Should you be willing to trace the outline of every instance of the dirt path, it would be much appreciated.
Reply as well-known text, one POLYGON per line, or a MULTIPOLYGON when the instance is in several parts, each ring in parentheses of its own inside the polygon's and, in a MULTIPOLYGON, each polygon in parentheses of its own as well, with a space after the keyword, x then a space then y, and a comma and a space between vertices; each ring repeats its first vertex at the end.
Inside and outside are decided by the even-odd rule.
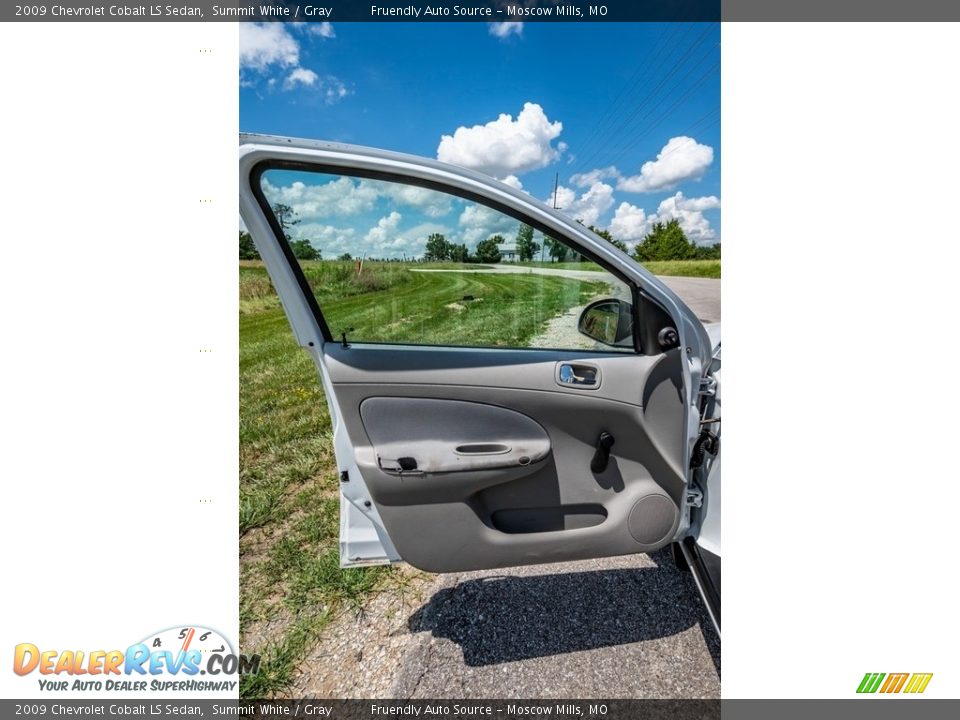
POLYGON ((578 319, 585 306, 573 307, 549 321, 545 330, 539 335, 531 339, 526 346, 533 348, 551 348, 597 350, 603 350, 604 346, 589 339, 577 330, 578 319))

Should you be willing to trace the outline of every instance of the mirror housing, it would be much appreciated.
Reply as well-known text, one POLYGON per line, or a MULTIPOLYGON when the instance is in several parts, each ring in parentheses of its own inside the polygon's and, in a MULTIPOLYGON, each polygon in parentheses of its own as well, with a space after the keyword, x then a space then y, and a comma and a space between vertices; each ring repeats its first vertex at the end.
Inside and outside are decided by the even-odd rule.
POLYGON ((592 302, 586 306, 579 317, 578 326, 578 331, 584 335, 599 343, 615 347, 633 347, 633 307, 631 303, 615 298, 606 298, 592 302))

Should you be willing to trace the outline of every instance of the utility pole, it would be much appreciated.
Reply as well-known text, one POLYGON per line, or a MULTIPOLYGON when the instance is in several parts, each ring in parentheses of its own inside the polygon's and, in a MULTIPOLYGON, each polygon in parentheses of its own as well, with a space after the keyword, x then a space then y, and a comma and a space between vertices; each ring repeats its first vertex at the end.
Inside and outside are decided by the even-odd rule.
MULTIPOLYGON (((559 209, 557 206, 558 189, 559 177, 558 171, 555 176, 555 183, 553 203, 553 209, 559 209)), ((541 249, 541 264, 545 263, 545 253, 547 241, 547 236, 544 235, 542 244, 541 249)))

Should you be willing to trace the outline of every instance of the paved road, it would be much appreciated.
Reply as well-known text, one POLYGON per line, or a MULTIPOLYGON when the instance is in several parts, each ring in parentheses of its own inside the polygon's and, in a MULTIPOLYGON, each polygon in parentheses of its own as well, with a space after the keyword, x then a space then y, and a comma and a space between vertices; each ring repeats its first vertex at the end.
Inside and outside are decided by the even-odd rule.
POLYGON ((678 277, 658 276, 660 280, 673 290, 696 314, 703 322, 708 323, 720 322, 721 316, 720 280, 708 278, 678 277))
MULTIPOLYGON (((290 691, 292 697, 426 698, 719 698, 720 688, 720 643, 689 574, 675 569, 668 549, 659 553, 499 570, 431 576, 410 571, 399 591, 381 593, 359 615, 341 617, 326 630, 324 639, 302 665, 290 691)), ((720 319, 719 281, 696 278, 662 278, 704 321, 720 319)))

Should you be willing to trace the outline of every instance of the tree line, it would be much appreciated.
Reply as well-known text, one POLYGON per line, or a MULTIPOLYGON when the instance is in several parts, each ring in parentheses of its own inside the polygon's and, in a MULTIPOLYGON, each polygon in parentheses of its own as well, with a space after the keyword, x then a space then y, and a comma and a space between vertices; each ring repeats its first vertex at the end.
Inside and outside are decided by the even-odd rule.
MULTIPOLYGON (((717 243, 707 246, 697 245, 689 240, 683 230, 678 219, 674 218, 665 223, 658 221, 636 246, 631 254, 633 258, 641 262, 648 261, 707 259, 721 259, 721 244, 717 243)), ((622 241, 613 237, 609 231, 589 226, 591 230, 624 252, 628 252, 627 245, 622 241)))
MULTIPOLYGON (((305 239, 292 239, 289 229, 301 222, 295 211, 290 206, 280 203, 272 205, 273 213, 282 232, 296 258, 302 260, 322 260, 322 252, 305 239)), ((239 260, 258 260, 260 256, 249 233, 245 231, 239 231, 239 260)))
MULTIPOLYGON (((631 256, 640 262, 649 261, 707 259, 721 259, 721 243, 705 246, 696 245, 687 238, 678 219, 672 219, 665 223, 658 221, 634 248, 631 256)), ((496 234, 479 242, 472 254, 465 244, 449 242, 442 233, 433 233, 427 239, 422 262, 443 262, 495 264, 502 260, 501 246, 505 243, 504 235, 496 234)), ((534 240, 534 227, 521 223, 515 239, 517 261, 526 262, 535 259, 542 249, 541 259, 549 256, 551 262, 579 261, 581 256, 563 243, 545 235, 543 245, 534 240)), ((305 239, 293 239, 288 230, 301 222, 291 207, 278 203, 273 206, 275 217, 296 258, 302 260, 322 260, 322 252, 305 239)), ((260 258, 249 232, 239 231, 240 260, 255 260, 260 258)), ((614 237, 609 231, 590 225, 589 229, 624 252, 629 252, 626 243, 614 237)), ((343 262, 354 259, 348 252, 337 257, 343 262)))
MULTIPOLYGON (((478 243, 472 254, 465 244, 450 243, 442 233, 433 233, 428 237, 425 248, 424 260, 428 262, 439 262, 448 261, 460 263, 499 263, 502 259, 501 246, 507 241, 502 234, 496 234, 478 243)), ((522 223, 518 230, 515 241, 517 259, 521 261, 531 261, 541 249, 541 245, 533 239, 534 233, 533 227, 522 223)))

